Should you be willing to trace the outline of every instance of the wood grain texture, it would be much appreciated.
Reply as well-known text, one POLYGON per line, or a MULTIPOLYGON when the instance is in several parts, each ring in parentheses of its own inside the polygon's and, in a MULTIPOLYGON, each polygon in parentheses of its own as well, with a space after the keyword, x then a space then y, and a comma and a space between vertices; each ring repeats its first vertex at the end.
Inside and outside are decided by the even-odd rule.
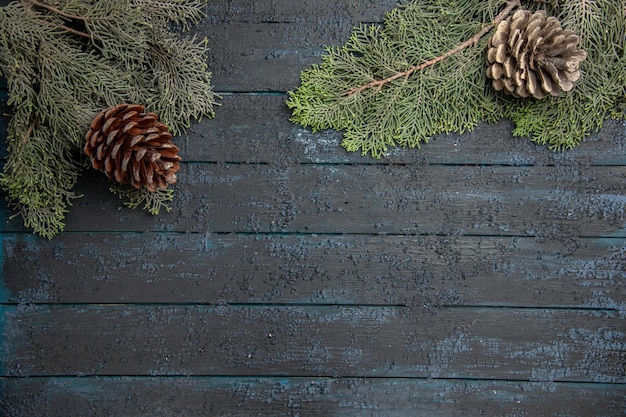
MULTIPOLYGON (((6 81, 4 78, 0 77, 0 138, 4 138, 7 136, 8 122, 8 117, 4 116, 9 113, 8 112, 7 100, 8 96, 6 81)), ((5 140, 0 140, 0 159, 4 160, 8 154, 5 140)))
POLYGON ((604 239, 582 238, 560 241, 529 238, 443 236, 303 235, 253 235, 200 233, 114 234, 75 234, 65 233, 50 243, 22 235, 6 236, 3 241, 5 289, 0 295, 3 303, 157 303, 166 300, 170 303, 233 303, 410 305, 419 307, 456 306, 563 307, 626 310, 626 239, 604 239))
MULTIPOLYGON (((512 123, 482 124, 465 135, 438 135, 420 149, 393 149, 379 161, 341 149, 341 132, 311 132, 290 123, 285 93, 298 87, 300 71, 320 62, 325 45, 342 45, 359 22, 378 22, 396 3, 388 0, 213 0, 207 6, 209 16, 190 34, 209 37, 209 62, 216 90, 223 95, 214 119, 196 123, 177 141, 184 159, 171 212, 156 216, 123 208, 100 173, 86 172, 75 191, 85 195, 71 207, 65 232, 50 241, 31 236, 0 200, 0 415, 10 417, 71 416, 373 416, 416 417, 503 416, 612 417, 626 414, 626 123, 608 122, 572 151, 556 153, 511 135, 512 123)), ((0 105, 4 105, 6 84, 0 83, 0 105)), ((0 133, 8 120, 0 119, 0 133)))
POLYGON ((626 203, 626 166, 584 167, 573 165, 549 167, 471 166, 426 165, 421 167, 394 165, 308 165, 281 167, 252 164, 184 164, 179 172, 179 184, 175 187, 177 195, 170 212, 155 218, 139 211, 119 210, 119 201, 112 199, 105 181, 84 183, 76 189, 86 197, 76 201, 67 217, 67 231, 152 231, 280 233, 457 234, 550 237, 555 235, 572 237, 585 236, 626 237, 624 222, 626 203))
POLYGON ((302 0, 298 2, 282 1, 232 0, 226 1, 211 1, 207 6, 207 16, 204 21, 211 26, 217 23, 264 23, 268 24, 283 23, 291 23, 318 22, 327 26, 324 22, 335 21, 345 25, 351 22, 381 22, 384 14, 396 6, 397 1, 393 0, 302 0))
POLYGON ((437 135, 417 149, 391 148, 387 156, 379 161, 356 152, 347 152, 341 146, 342 134, 332 130, 314 133, 289 122, 290 112, 285 103, 287 96, 283 94, 227 94, 222 98, 220 107, 216 108, 216 118, 192 125, 187 134, 175 139, 184 160, 192 162, 232 162, 263 163, 287 165, 301 163, 346 163, 411 164, 420 166, 426 164, 483 164, 520 166, 539 165, 626 165, 626 124, 608 121, 602 130, 594 133, 574 149, 566 152, 548 152, 545 147, 533 144, 529 138, 518 138, 511 135, 512 123, 505 121, 494 124, 480 123, 476 129, 463 135, 437 135))
POLYGON ((148 417, 176 417, 219 416, 242 417, 271 415, 278 417, 297 416, 330 417, 377 416, 410 417, 513 416, 551 416, 555 417, 586 416, 611 417, 625 414, 624 389, 618 385, 554 383, 548 391, 538 383, 462 380, 368 379, 352 378, 237 378, 227 377, 209 378, 201 377, 165 378, 101 377, 97 378, 0 379, 0 389, 4 391, 5 417, 41 416, 60 417, 102 417, 119 416, 148 417))
POLYGON ((396 2, 388 0, 374 2, 364 1, 334 1, 324 0, 317 2, 259 2, 249 1, 223 2, 210 6, 211 16, 192 30, 192 34, 209 39, 211 49, 208 56, 215 90, 220 92, 287 91, 298 84, 300 72, 319 60, 326 46, 344 44, 354 27, 362 22, 380 22, 385 12, 392 9, 396 2))
POLYGON ((69 375, 80 376, 113 375, 167 375, 240 376, 246 375, 455 378, 521 380, 552 383, 558 381, 626 383, 626 318, 619 313, 572 310, 452 308, 435 311, 402 307, 343 307, 339 306, 301 307, 254 306, 81 305, 72 306, 3 307, 5 327, 0 366, 5 375, 20 377, 69 375))

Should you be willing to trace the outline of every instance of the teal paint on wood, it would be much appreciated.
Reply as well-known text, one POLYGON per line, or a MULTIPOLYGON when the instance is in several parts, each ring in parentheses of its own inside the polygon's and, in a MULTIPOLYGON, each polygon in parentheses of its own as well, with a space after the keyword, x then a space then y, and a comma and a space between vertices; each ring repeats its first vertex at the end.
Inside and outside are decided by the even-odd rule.
POLYGON ((522 380, 549 385, 564 381, 626 383, 623 365, 626 361, 626 336, 623 331, 625 318, 622 313, 581 310, 458 308, 435 310, 395 307, 338 306, 302 307, 268 306, 187 306, 79 305, 75 306, 40 306, 15 309, 6 333, 6 349, 2 352, 7 374, 14 376, 56 376, 138 375, 167 377, 175 375, 216 376, 271 375, 284 377, 309 376, 329 376, 395 378, 485 379, 522 380))
POLYGON ((7 326, 11 321, 10 313, 14 311, 14 307, 0 305, 0 397, 2 394, 2 377, 6 376, 6 369, 7 359, 12 356, 12 352, 10 349, 10 340, 12 336, 7 331, 7 326))
MULTIPOLYGON (((11 298, 12 293, 6 284, 5 267, 6 266, 5 261, 7 258, 13 256, 13 248, 15 243, 15 239, 13 235, 0 234, 0 303, 8 303, 11 298)), ((0 222, 2 222, 1 216, 4 214, 4 211, 0 209, 0 222)))
POLYGON ((626 133, 622 124, 609 120, 601 130, 575 148, 562 154, 550 152, 526 139, 515 138, 511 134, 511 122, 504 120, 494 124, 480 123, 475 130, 464 135, 440 135, 433 138, 419 150, 413 149, 394 148, 382 161, 366 157, 357 152, 347 152, 340 146, 342 133, 331 130, 313 133, 289 122, 289 114, 285 107, 285 97, 266 95, 242 94, 230 94, 221 99, 217 117, 208 123, 193 124, 186 135, 176 139, 185 160, 200 162, 236 162, 273 163, 280 160, 281 165, 302 163, 333 164, 363 163, 368 164, 408 164, 419 168, 426 164, 449 164, 453 165, 478 164, 517 166, 565 165, 575 163, 587 165, 626 165, 626 133), (237 146, 233 146, 233 138, 237 139, 237 146))
POLYGON ((8 155, 7 143, 5 139, 8 133, 7 129, 9 120, 7 102, 8 96, 8 92, 6 89, 6 81, 4 78, 0 78, 0 159, 4 160, 8 155))
MULTIPOLYGON (((65 231, 155 231, 241 233, 322 233, 419 234, 529 236, 544 238, 559 236, 587 237, 608 235, 623 227, 625 216, 621 199, 605 200, 604 195, 620 195, 623 191, 626 167, 590 167, 582 170, 577 167, 492 167, 427 165, 418 169, 409 165, 302 165, 283 167, 249 164, 182 164, 176 189, 178 196, 172 203, 172 210, 155 217, 138 210, 120 209, 120 201, 112 198, 103 175, 85 174, 75 191, 86 196, 75 202, 67 218, 65 231), (471 190, 481 190, 472 195, 471 190)), ((6 224, 4 231, 13 231, 13 224, 6 224)))
POLYGON ((56 415, 65 417, 156 416, 196 417, 201 416, 230 416, 247 417, 253 415, 324 417, 383 416, 404 417, 439 417, 484 415, 495 416, 612 417, 626 414, 625 387, 617 384, 557 383, 547 386, 530 382, 463 380, 332 378, 306 377, 287 378, 257 377, 193 377, 101 377, 29 379, 0 379, 0 405, 5 413, 3 417, 14 417, 56 415))
POLYGON ((100 233, 96 234, 64 233, 51 241, 36 239, 27 234, 16 235, 16 241, 7 246, 14 254, 5 261, 6 284, 18 302, 30 303, 181 303, 361 304, 431 306, 523 306, 566 308, 619 308, 626 299, 626 286, 619 284, 626 274, 622 248, 626 248, 626 239, 548 239, 495 237, 328 235, 293 235, 178 233, 100 233))
POLYGON ((603 234, 602 237, 605 238, 612 238, 617 237, 626 236, 626 223, 624 223, 623 227, 619 229, 617 229, 609 233, 603 234))
POLYGON ((209 37, 209 60, 218 89, 228 89, 215 119, 193 124, 186 136, 175 139, 184 158, 172 212, 156 217, 121 207, 103 176, 86 171, 76 191, 87 196, 74 202, 66 231, 51 241, 31 237, 0 200, 3 230, 16 233, 2 235, 4 303, 0 317, 2 372, 0 379, 0 415, 8 417, 45 416, 67 417, 249 415, 340 417, 368 415, 401 417, 500 416, 608 417, 626 415, 625 357, 626 247, 625 201, 626 123, 610 122, 570 152, 553 153, 525 138, 512 138, 510 121, 481 125, 465 135, 439 135, 419 150, 395 149, 381 162, 342 150, 340 132, 311 132, 289 123, 284 90, 296 88, 300 69, 318 61, 324 44, 342 44, 358 21, 377 21, 396 1, 344 0, 293 1, 215 0, 208 5, 209 15, 194 32, 209 37))

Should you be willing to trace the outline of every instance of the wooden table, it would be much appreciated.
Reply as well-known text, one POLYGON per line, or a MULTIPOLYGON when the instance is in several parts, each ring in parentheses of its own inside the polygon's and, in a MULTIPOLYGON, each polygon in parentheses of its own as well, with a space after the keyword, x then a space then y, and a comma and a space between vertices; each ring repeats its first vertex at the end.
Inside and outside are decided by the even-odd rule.
POLYGON ((35 237, 2 208, 0 307, 0 414, 6 416, 480 416, 625 416, 626 412, 626 124, 610 122, 572 151, 555 154, 525 138, 512 138, 510 122, 480 126, 470 134, 438 136, 418 150, 395 149, 381 161, 343 151, 340 132, 312 133, 289 122, 285 93, 298 87, 300 71, 319 61, 325 45, 342 45, 356 23, 380 21, 395 1, 339 0, 215 0, 207 7, 211 15, 194 32, 209 39, 215 89, 223 98, 214 120, 202 120, 176 141, 184 159, 171 212, 156 217, 122 207, 101 174, 85 173, 76 190, 86 196, 76 201, 67 217, 66 231, 50 241, 35 237))

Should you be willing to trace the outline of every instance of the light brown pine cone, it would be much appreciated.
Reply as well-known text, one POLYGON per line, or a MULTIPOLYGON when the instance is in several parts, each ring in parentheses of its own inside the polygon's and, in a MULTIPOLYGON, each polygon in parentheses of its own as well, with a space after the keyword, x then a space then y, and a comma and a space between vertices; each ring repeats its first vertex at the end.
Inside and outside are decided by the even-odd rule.
POLYGON ((499 91, 503 90, 517 97, 533 97, 541 100, 548 94, 556 97, 562 92, 569 92, 573 87, 573 83, 581 77, 579 65, 587 56, 585 51, 577 48, 579 41, 578 37, 572 30, 563 30, 557 18, 546 16, 545 10, 532 13, 528 10, 519 10, 499 24, 489 42, 487 58, 487 77, 491 79, 493 87, 499 91))

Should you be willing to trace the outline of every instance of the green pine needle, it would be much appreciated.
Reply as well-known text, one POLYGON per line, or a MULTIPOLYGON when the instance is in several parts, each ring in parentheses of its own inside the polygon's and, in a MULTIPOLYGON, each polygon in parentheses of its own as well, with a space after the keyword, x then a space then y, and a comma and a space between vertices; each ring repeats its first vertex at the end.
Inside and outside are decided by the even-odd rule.
POLYGON ((622 0, 595 2, 580 0, 555 1, 543 3, 527 1, 525 6, 532 9, 543 8, 560 19, 564 28, 570 28, 580 35, 582 47, 588 51, 588 57, 581 67, 584 76, 577 82, 573 92, 557 98, 519 100, 494 91, 485 75, 486 45, 491 33, 483 36, 477 44, 464 49, 434 65, 379 86, 359 89, 369 83, 384 79, 442 55, 471 38, 493 22, 496 15, 506 7, 502 0, 472 1, 422 0, 404 3, 386 15, 383 26, 363 25, 356 27, 344 47, 328 47, 319 64, 301 73, 301 85, 294 91, 290 91, 287 103, 292 112, 292 121, 313 130, 334 129, 344 131, 343 146, 349 151, 357 151, 380 159, 392 146, 417 147, 435 134, 454 132, 462 133, 474 128, 479 121, 493 122, 503 118, 510 118, 516 123, 515 136, 531 136, 535 142, 548 145, 553 150, 567 149, 576 145, 592 131, 599 129, 607 118, 625 119, 626 87, 624 43, 626 37, 626 17, 622 0))
MULTIPOLYGON (((24 220, 24 224, 36 233, 49 238, 63 230, 65 216, 72 199, 78 197, 72 191, 84 163, 82 152, 86 133, 93 118, 104 108, 126 102, 144 104, 148 111, 156 113, 175 135, 183 133, 194 118, 213 117, 216 97, 213 93, 206 61, 207 41, 181 36, 180 32, 199 22, 204 15, 207 0, 20 0, 0 8, 0 75, 7 79, 10 116, 7 141, 9 154, 0 178, 0 186, 6 193, 10 205, 24 220)), ((140 196, 131 189, 128 193, 117 193, 129 197, 128 206, 135 207, 142 205, 152 213, 158 213, 172 197, 172 191, 140 196)))
POLYGON ((168 203, 173 201, 174 193, 173 189, 169 188, 165 189, 158 189, 153 192, 144 187, 137 189, 129 187, 125 187, 116 184, 109 189, 121 199, 126 200, 124 205, 132 209, 142 206, 143 209, 154 215, 158 215, 163 210, 169 212, 171 209, 168 203))

